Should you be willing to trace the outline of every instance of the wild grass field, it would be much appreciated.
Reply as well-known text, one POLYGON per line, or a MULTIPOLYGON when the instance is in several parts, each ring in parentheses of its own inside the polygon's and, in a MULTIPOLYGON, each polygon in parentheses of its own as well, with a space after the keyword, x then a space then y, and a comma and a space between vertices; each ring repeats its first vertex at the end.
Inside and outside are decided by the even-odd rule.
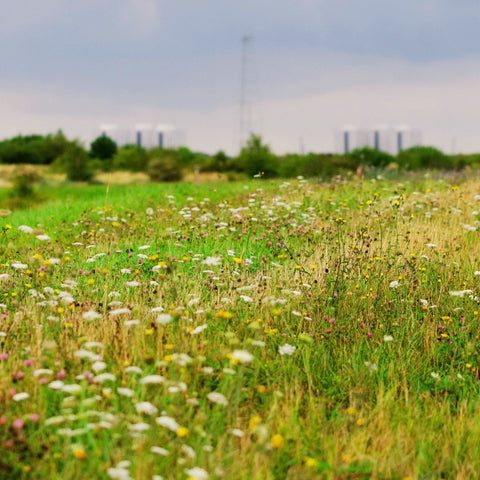
POLYGON ((480 470, 479 306, 480 286, 480 179, 418 176, 402 180, 337 178, 326 184, 307 181, 270 182, 260 179, 242 183, 68 187, 56 190, 45 204, 0 219, 0 479, 259 479, 476 479, 480 470))

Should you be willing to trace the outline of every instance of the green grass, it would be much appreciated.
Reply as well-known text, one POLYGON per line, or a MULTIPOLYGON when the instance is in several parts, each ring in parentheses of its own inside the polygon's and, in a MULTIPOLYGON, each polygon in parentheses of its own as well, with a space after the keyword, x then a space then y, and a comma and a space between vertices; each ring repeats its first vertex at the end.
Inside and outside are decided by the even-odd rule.
POLYGON ((0 423, 0 478, 56 478, 61 479, 116 478, 202 478, 201 467, 212 478, 252 479, 345 478, 476 478, 480 465, 478 290, 478 180, 426 178, 343 180, 321 183, 299 181, 169 185, 65 187, 43 191, 51 199, 33 209, 15 212, 4 220, 0 237, 2 309, 0 347, 1 418, 0 423), (159 384, 143 384, 141 378, 159 374, 159 384), (18 229, 22 224, 34 228, 33 234, 18 229), (97 312, 97 319, 84 318, 85 312, 97 312), (46 233, 50 241, 35 238, 46 233))

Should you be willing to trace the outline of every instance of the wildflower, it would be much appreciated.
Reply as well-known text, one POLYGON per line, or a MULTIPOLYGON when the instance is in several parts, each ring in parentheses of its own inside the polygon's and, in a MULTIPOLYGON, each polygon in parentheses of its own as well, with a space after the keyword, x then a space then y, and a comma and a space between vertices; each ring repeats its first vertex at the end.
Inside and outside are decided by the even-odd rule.
POLYGON ((128 388, 118 388, 117 390, 118 394, 124 396, 129 397, 133 397, 134 393, 134 391, 128 388))
POLYGON ((154 453, 159 455, 166 456, 169 454, 169 451, 161 447, 156 446, 152 446, 154 447, 151 447, 150 452, 154 453))
POLYGON ((389 285, 390 288, 398 288, 400 284, 401 283, 397 280, 393 280, 395 281, 391 281, 389 285))
POLYGON ((87 457, 87 455, 83 447, 76 446, 78 447, 73 448, 73 456, 78 459, 86 459, 87 457))
POLYGON ((144 413, 148 415, 154 415, 156 414, 158 410, 152 403, 148 402, 140 402, 135 405, 135 410, 139 413, 144 413))
POLYGON ((394 340, 393 337, 394 336, 388 335, 384 335, 384 339, 383 337, 384 342, 390 342, 394 340))
POLYGON ((89 311, 84 313, 83 313, 82 317, 88 322, 101 318, 102 318, 102 315, 92 310, 89 311))
POLYGON ((249 420, 249 429, 252 430, 253 430, 261 423, 262 419, 259 415, 253 415, 249 420))
MULTIPOLYGON (((109 468, 107 469, 107 473, 109 477, 115 480, 130 480, 131 478, 127 469, 123 468, 117 468, 119 467, 115 468, 109 468)), ((113 222, 116 223, 118 222, 113 222)))
POLYGON ((197 327, 189 333, 191 334, 189 335, 195 335, 200 333, 205 330, 208 326, 207 324, 204 324, 197 327))
POLYGON ((270 445, 274 448, 276 449, 281 448, 284 444, 284 440, 283 436, 279 434, 275 434, 271 439, 270 441, 270 445))
POLYGON ((209 392, 211 393, 207 394, 207 398, 212 402, 220 405, 227 406, 228 406, 228 401, 224 395, 220 393, 216 392, 209 392))
POLYGON ((463 290, 459 291, 450 291, 449 293, 451 296, 463 298, 465 295, 466 294, 471 294, 473 293, 472 290, 463 290))
POLYGON ((110 373, 103 373, 94 377, 94 381, 97 383, 102 383, 106 381, 114 381, 116 380, 116 376, 110 373))
POLYGON ((169 314, 163 313, 158 316, 155 322, 165 326, 166 325, 170 323, 173 319, 173 317, 169 314))
POLYGON ((279 347, 279 352, 281 356, 287 355, 292 356, 295 351, 297 347, 287 344, 285 344, 279 347))
POLYGON ((37 235, 36 238, 41 241, 45 241, 50 240, 50 237, 47 235, 45 234, 41 234, 43 235, 37 235))
POLYGON ((127 308, 121 308, 119 309, 113 310, 109 312, 110 317, 111 316, 114 316, 131 313, 131 310, 127 308))
POLYGON ((30 227, 26 225, 22 225, 18 227, 18 231, 19 230, 25 233, 32 233, 34 232, 33 228, 30 227))
POLYGON ((210 257, 206 257, 201 263, 209 266, 216 266, 221 265, 221 261, 222 261, 221 257, 216 257, 208 256, 210 257))
POLYGON ((308 456, 304 458, 305 466, 309 468, 313 468, 317 467, 319 463, 318 460, 308 456))
POLYGON ((159 384, 164 383, 165 379, 163 376, 159 375, 148 375, 140 380, 140 384, 159 384))
POLYGON ((235 363, 249 363, 253 361, 254 357, 251 353, 245 350, 236 350, 230 355, 231 360, 235 363))
POLYGON ((155 420, 157 424, 166 428, 174 432, 178 432, 177 431, 180 427, 180 426, 173 418, 166 416, 160 416, 162 417, 157 417, 155 420))
POLYGON ((64 392, 70 394, 74 394, 79 393, 82 389, 81 385, 75 384, 66 384, 68 385, 63 385, 59 388, 64 392))
POLYGON ((177 437, 182 438, 187 436, 188 434, 188 429, 185 427, 179 427, 176 431, 176 433, 177 437))
POLYGON ((18 402, 19 402, 28 398, 29 398, 29 394, 25 392, 21 393, 19 393, 15 394, 12 398, 13 401, 18 402))
POLYGON ((24 424, 23 420, 18 418, 14 420, 12 425, 13 425, 14 428, 19 430, 24 428, 24 424))
POLYGON ((185 472, 188 476, 188 480, 207 480, 209 476, 208 471, 207 473, 204 469, 197 467, 192 467, 194 468, 186 469, 185 472))

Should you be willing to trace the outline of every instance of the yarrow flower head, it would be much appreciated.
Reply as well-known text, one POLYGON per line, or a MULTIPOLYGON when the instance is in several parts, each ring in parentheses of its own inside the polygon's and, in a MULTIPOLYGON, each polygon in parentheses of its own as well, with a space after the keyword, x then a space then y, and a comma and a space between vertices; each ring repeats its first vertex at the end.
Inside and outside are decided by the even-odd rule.
POLYGON ((279 347, 279 352, 281 356, 287 355, 291 356, 295 352, 297 347, 293 346, 289 344, 285 344, 279 347))

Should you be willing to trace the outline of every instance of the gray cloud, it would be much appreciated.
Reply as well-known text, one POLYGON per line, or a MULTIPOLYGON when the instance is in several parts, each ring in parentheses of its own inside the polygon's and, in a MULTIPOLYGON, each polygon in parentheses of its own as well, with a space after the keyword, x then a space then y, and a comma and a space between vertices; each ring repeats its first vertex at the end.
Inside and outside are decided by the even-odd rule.
MULTIPOLYGON (((318 122, 304 103, 305 98, 324 99, 331 110, 318 106, 331 121, 317 124, 331 129, 340 123, 369 121, 369 114, 376 111, 378 118, 388 116, 375 92, 388 87, 392 98, 403 98, 401 103, 392 102, 401 121, 424 123, 421 127, 440 130, 437 105, 449 104, 452 127, 467 128, 460 119, 465 108, 472 123, 480 121, 448 85, 461 85, 473 98, 477 95, 469 79, 477 76, 480 44, 476 41, 480 4, 472 0, 406 0, 399 2, 380 0, 245 0, 241 2, 226 2, 222 0, 169 2, 161 0, 85 0, 74 2, 59 0, 19 0, 0 6, 0 49, 2 56, 0 83, 5 107, 0 115, 0 135, 8 135, 12 129, 39 129, 62 121, 74 131, 85 132, 87 124, 107 120, 158 121, 183 123, 193 146, 201 149, 234 148, 240 89, 240 37, 249 30, 255 37, 249 52, 247 94, 257 118, 253 127, 266 131, 279 150, 298 143, 283 140, 289 129, 269 113, 279 105, 304 105, 304 120, 297 114, 298 131, 311 131, 309 121, 318 122), (357 110, 348 110, 349 103, 338 97, 355 91, 372 100, 368 107, 355 100, 357 110), (430 85, 432 90, 425 89, 425 99, 418 95, 408 116, 402 109, 410 91, 419 93, 419 85, 430 85), (456 104, 445 100, 447 95, 458 100, 456 104), (336 105, 325 100, 338 98, 336 105)), ((328 149, 328 141, 312 143, 328 149)))

